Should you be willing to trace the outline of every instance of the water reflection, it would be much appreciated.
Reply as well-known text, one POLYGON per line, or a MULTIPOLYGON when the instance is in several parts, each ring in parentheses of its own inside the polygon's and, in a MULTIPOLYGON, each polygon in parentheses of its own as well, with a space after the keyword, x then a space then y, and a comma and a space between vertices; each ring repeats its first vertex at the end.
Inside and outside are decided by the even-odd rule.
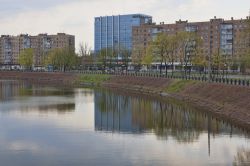
POLYGON ((30 85, 28 85, 23 82, 16 81, 0 80, 0 101, 10 100, 13 96, 18 96, 20 93, 20 89, 26 88, 26 87, 30 85))
POLYGON ((0 102, 3 101, 13 100, 11 99, 14 97, 19 96, 67 96, 74 95, 74 91, 72 91, 72 89, 63 88, 63 90, 58 90, 58 88, 48 87, 44 87, 40 85, 33 85, 28 83, 24 81, 16 81, 0 80, 0 102))
POLYGON ((48 87, 45 87, 37 85, 32 85, 24 82, 16 81, 5 81, 1 80, 0 83, 0 110, 5 112, 10 111, 16 111, 18 110, 24 113, 32 112, 36 111, 41 113, 50 112, 56 112, 61 114, 69 112, 73 112, 75 109, 74 93, 75 94, 74 90, 70 89, 60 89, 48 87))
POLYGON ((118 95, 109 91, 101 92, 95 92, 95 130, 105 132, 134 133, 132 134, 150 133, 154 133, 158 139, 167 140, 171 137, 177 142, 190 144, 199 140, 201 135, 207 134, 207 146, 208 154, 210 157, 211 149, 211 139, 221 135, 226 135, 230 137, 234 135, 250 138, 248 134, 244 133, 238 128, 212 117, 212 116, 201 111, 198 111, 192 107, 184 103, 180 103, 171 99, 169 102, 163 102, 148 100, 137 97, 133 97, 118 95))
POLYGON ((46 113, 52 112, 56 112, 62 114, 69 112, 73 112, 75 109, 75 103, 67 103, 65 104, 55 104, 47 105, 33 106, 35 107, 26 106, 20 107, 20 111, 22 112, 26 112, 26 113, 30 112, 34 112, 35 109, 37 111, 43 113, 48 112, 46 113))
POLYGON ((0 165, 9 166, 7 165, 16 166, 22 165, 29 166, 37 165, 35 166, 51 165, 55 166, 68 165, 160 165, 238 165, 249 162, 249 135, 234 126, 221 121, 217 120, 211 116, 201 112, 184 103, 173 101, 162 102, 146 98, 122 95, 108 91, 85 89, 71 89, 44 87, 14 82, 9 82, 11 86, 6 82, 2 83, 0 105, 0 165), (10 93, 2 92, 5 87, 9 87, 10 93))
POLYGON ((95 92, 95 129, 99 131, 125 132, 140 133, 153 131, 160 139, 168 139, 168 136, 173 136, 177 141, 189 143, 198 139, 200 134, 206 132, 212 135, 221 134, 230 135, 242 133, 239 129, 221 121, 201 111, 197 111, 192 107, 186 104, 171 100, 171 102, 163 102, 148 100, 136 97, 132 97, 120 95, 107 91, 105 93, 98 91, 100 92, 95 92))
POLYGON ((240 148, 237 153, 237 154, 234 158, 234 160, 233 165, 236 166, 246 166, 250 165, 250 149, 248 150, 244 148, 240 148))

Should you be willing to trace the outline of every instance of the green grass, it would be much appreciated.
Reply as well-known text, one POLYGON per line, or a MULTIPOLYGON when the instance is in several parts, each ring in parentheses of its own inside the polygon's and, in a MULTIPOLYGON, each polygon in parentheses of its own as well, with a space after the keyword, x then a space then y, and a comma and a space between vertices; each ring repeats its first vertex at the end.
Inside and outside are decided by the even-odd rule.
POLYGON ((33 89, 31 88, 23 88, 19 89, 19 92, 20 96, 25 96, 32 95, 33 89))
POLYGON ((192 84, 196 84, 197 82, 198 81, 188 80, 174 80, 165 90, 166 92, 171 93, 176 93, 181 91, 185 89, 185 87, 192 84))
POLYGON ((110 75, 99 75, 87 74, 83 74, 85 75, 80 75, 77 80, 76 83, 79 84, 83 83, 97 85, 97 86, 102 85, 100 84, 110 79, 110 75))

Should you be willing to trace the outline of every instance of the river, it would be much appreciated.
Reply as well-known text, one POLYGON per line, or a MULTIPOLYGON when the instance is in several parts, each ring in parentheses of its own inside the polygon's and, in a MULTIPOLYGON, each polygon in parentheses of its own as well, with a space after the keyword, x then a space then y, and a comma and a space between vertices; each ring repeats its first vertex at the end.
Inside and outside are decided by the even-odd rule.
POLYGON ((119 92, 114 92, 109 90, 81 89, 77 89, 57 87, 52 87, 33 85, 23 82, 0 80, 0 166, 62 166, 103 165, 107 166, 154 165, 242 165, 250 165, 250 133, 241 128, 237 128, 235 125, 217 119, 206 113, 204 111, 198 110, 186 103, 182 103, 174 100, 162 101, 149 97, 123 94, 119 92))

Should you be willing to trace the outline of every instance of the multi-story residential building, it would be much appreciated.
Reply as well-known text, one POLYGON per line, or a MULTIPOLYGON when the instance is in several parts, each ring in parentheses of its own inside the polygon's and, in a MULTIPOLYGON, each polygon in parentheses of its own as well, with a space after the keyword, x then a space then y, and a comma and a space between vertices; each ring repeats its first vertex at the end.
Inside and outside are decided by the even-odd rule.
POLYGON ((179 20, 174 24, 164 24, 163 22, 158 25, 154 23, 150 24, 145 24, 138 26, 133 26, 133 50, 136 50, 136 48, 142 48, 143 52, 145 53, 147 47, 151 41, 155 39, 158 33, 175 34, 182 31, 191 32, 196 32, 197 36, 201 38, 202 42, 201 49, 205 56, 210 56, 219 52, 222 54, 227 55, 233 57, 238 57, 244 54, 248 46, 249 48, 249 40, 247 40, 243 37, 244 33, 244 28, 245 30, 247 26, 246 19, 242 19, 236 20, 232 17, 231 20, 226 20, 219 18, 215 17, 209 21, 203 22, 191 22, 179 20))
POLYGON ((120 15, 114 16, 96 17, 95 20, 95 33, 94 37, 95 43, 94 45, 95 49, 95 53, 96 53, 102 49, 105 48, 117 49, 124 48, 128 50, 132 50, 132 27, 135 26, 140 26, 140 25, 152 23, 152 17, 147 15, 139 14, 133 14, 129 15, 120 15))
POLYGON ((19 63, 19 56, 21 52, 25 49, 29 48, 33 48, 34 52, 34 62, 35 66, 39 66, 42 65, 42 61, 43 55, 47 55, 50 50, 58 48, 67 48, 75 50, 75 37, 71 35, 69 35, 62 33, 57 33, 59 34, 55 35, 40 34, 36 36, 30 36, 26 34, 25 35, 21 34, 22 35, 16 36, 2 35, 0 38, 0 64, 3 65, 18 65, 19 63))
POLYGON ((62 33, 57 33, 59 34, 55 35, 40 34, 37 36, 31 36, 31 48, 33 48, 35 52, 35 56, 36 55, 34 60, 35 64, 40 65, 41 65, 43 58, 43 56, 48 54, 49 51, 58 48, 69 48, 75 50, 75 37, 71 35, 69 35, 62 33))
POLYGON ((12 46, 11 42, 12 38, 10 36, 6 35, 2 35, 1 37, 0 44, 0 59, 1 63, 6 64, 11 64, 12 62, 12 46))

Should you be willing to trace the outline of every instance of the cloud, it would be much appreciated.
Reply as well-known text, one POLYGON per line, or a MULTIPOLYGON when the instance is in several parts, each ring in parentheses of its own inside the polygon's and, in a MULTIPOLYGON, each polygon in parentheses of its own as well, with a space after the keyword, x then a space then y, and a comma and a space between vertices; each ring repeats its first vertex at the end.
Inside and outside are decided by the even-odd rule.
POLYGON ((50 33, 65 32, 76 36, 76 47, 80 41, 87 42, 92 46, 94 45, 94 17, 99 16, 123 14, 140 13, 152 15, 156 22, 164 21, 168 23, 172 23, 180 18, 185 20, 194 21, 203 21, 208 20, 214 16, 222 17, 228 19, 232 16, 238 18, 245 17, 248 12, 250 4, 250 0, 242 0, 240 3, 232 0, 222 0, 220 1, 212 0, 140 0, 136 1, 132 0, 94 0, 90 1, 86 0, 46 0, 42 1, 26 0, 0 0, 1 4, 6 4, 0 6, 0 19, 1 23, 0 34, 5 34, 16 35, 22 33, 28 33, 34 35, 41 33, 50 33))

